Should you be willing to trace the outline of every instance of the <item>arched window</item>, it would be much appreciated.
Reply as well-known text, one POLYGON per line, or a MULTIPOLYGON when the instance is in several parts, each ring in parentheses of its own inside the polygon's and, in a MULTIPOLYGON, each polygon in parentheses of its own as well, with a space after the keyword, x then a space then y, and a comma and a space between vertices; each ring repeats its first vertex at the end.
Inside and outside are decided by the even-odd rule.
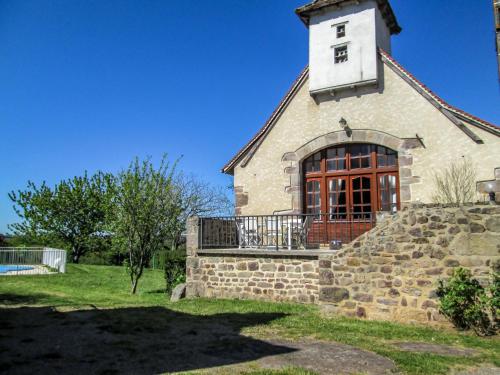
POLYGON ((325 213, 329 215, 329 220, 339 220, 362 219, 377 211, 387 211, 394 212, 399 209, 399 190, 398 155, 396 151, 379 145, 369 144, 344 144, 324 149, 309 156, 303 163, 304 189, 304 212, 308 214, 316 214, 325 213))

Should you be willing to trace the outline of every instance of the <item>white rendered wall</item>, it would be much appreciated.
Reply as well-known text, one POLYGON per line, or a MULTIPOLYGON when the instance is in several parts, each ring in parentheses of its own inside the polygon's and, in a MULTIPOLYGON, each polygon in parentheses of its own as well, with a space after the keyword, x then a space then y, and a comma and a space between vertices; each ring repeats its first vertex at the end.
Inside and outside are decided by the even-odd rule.
POLYGON ((375 1, 370 0, 338 8, 330 8, 325 11, 311 17, 309 28, 310 40, 309 55, 310 79, 309 88, 312 93, 320 91, 372 81, 378 79, 377 60, 377 44, 390 53, 390 33, 381 16, 375 1), (334 59, 334 47, 347 43, 349 61, 335 64, 334 59), (336 28, 332 26, 346 22, 346 37, 336 38, 336 28))

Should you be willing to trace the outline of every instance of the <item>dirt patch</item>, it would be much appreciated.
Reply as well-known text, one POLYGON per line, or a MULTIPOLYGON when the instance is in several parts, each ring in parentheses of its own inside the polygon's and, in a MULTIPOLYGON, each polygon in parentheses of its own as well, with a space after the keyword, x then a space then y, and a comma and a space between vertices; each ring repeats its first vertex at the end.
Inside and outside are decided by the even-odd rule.
POLYGON ((500 373, 500 369, 496 367, 478 367, 480 368, 471 369, 462 371, 455 373, 455 375, 499 375, 500 373))
POLYGON ((364 374, 381 375, 390 373, 395 370, 396 366, 392 361, 382 356, 346 345, 333 342, 303 341, 297 342, 293 342, 277 340, 268 341, 270 344, 284 346, 295 349, 293 352, 267 357, 257 361, 263 367, 277 369, 288 366, 295 366, 313 371, 319 374, 364 374))
POLYGON ((418 342, 401 342, 394 344, 396 347, 404 351, 418 352, 429 353, 440 355, 455 356, 464 356, 469 357, 479 353, 472 349, 467 349, 444 345, 437 344, 433 344, 418 342))

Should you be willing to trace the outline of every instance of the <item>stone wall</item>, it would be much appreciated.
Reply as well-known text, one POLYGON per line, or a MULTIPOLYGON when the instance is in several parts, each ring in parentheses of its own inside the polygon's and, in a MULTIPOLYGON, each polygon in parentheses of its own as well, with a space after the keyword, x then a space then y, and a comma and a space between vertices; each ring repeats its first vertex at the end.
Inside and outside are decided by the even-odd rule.
POLYGON ((187 297, 200 297, 258 299, 321 304, 325 311, 363 318, 399 321, 440 323, 444 320, 438 312, 436 290, 438 280, 449 277, 456 266, 470 268, 475 277, 486 283, 492 270, 500 266, 500 206, 477 205, 458 208, 452 207, 413 205, 393 216, 388 216, 373 229, 339 251, 321 250, 297 250, 215 249, 198 250, 199 220, 194 218, 189 221, 187 245, 187 297))
POLYGON ((435 322, 443 321, 443 317, 438 313, 437 297, 435 292, 439 279, 445 279, 451 275, 454 268, 460 266, 469 268, 478 279, 486 283, 493 268, 498 268, 500 264, 500 206, 477 206, 457 208, 413 206, 387 219, 372 230, 363 235, 350 245, 333 255, 319 257, 319 267, 320 301, 326 308, 346 315, 366 318, 402 321, 435 322))
MULTIPOLYGON (((288 301, 306 303, 318 303, 318 283, 319 275, 317 256, 300 256, 292 255, 287 251, 280 255, 274 251, 260 251, 260 254, 251 254, 251 251, 237 249, 232 251, 226 250, 222 251, 212 250, 199 251, 198 257, 188 259, 188 273, 191 284, 196 283, 194 295, 200 297, 233 298, 278 301, 288 301)), ((193 296, 193 292, 189 292, 187 296, 193 296)))

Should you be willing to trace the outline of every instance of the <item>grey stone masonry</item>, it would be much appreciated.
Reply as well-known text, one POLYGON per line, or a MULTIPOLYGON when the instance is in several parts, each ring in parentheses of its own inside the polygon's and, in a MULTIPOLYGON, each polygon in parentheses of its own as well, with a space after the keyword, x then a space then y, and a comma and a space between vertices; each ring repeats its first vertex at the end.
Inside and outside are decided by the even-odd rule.
POLYGON ((449 207, 437 205, 413 205, 406 207, 395 215, 389 216, 378 215, 378 225, 339 250, 295 250, 229 249, 198 249, 198 218, 189 219, 187 247, 187 285, 186 294, 187 298, 202 297, 252 299, 320 304, 325 311, 360 318, 439 324, 445 324, 443 317, 439 314, 436 290, 439 280, 449 278, 457 266, 469 268, 475 277, 486 284, 492 271, 500 269, 500 206, 488 205, 472 205, 461 207, 449 207))
POLYGON ((304 303, 317 303, 319 299, 318 293, 319 287, 318 283, 319 277, 318 256, 309 254, 300 255, 289 255, 301 252, 275 251, 262 251, 247 249, 218 250, 200 251, 197 257, 188 257, 187 263, 188 277, 188 286, 191 282, 192 288, 188 288, 187 297, 205 297, 251 299, 278 301, 290 301, 304 303))

